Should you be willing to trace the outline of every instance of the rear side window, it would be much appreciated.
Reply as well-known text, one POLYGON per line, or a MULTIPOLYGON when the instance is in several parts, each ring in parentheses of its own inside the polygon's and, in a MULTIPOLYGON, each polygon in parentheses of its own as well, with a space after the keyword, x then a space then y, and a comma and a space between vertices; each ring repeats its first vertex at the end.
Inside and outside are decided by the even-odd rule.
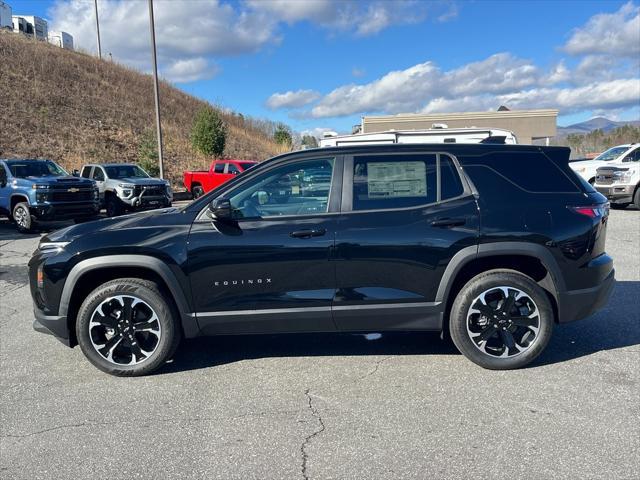
POLYGON ((89 166, 84 166, 81 173, 81 177, 86 178, 90 178, 91 167, 89 166))
POLYGON ((437 197, 436 154, 429 155, 396 155, 362 156, 354 158, 353 193, 353 210, 391 209, 417 206, 435 202, 437 197))
POLYGON ((233 164, 229 163, 227 173, 232 174, 239 174, 240 172, 240 170, 233 164))
POLYGON ((223 163, 217 163, 214 168, 214 173, 222 173, 224 172, 225 164, 223 163))
MULTIPOLYGON (((526 191, 537 193, 545 193, 578 192, 578 188, 563 170, 557 166, 541 152, 504 151, 506 152, 495 152, 488 156, 482 157, 482 162, 479 163, 492 169, 526 191)), ((470 164, 477 163, 470 159, 470 164)))

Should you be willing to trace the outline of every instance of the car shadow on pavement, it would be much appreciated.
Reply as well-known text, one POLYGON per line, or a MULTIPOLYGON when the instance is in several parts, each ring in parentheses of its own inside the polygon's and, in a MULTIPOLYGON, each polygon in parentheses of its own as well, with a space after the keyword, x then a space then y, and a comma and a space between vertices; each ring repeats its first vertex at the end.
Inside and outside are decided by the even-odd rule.
MULTIPOLYGON (((174 359, 160 370, 159 374, 207 368, 246 360, 277 357, 399 355, 459 355, 458 351, 450 340, 442 341, 438 332, 386 332, 371 335, 337 333, 226 336, 192 339, 183 342, 174 359)), ((637 300, 640 296, 640 281, 623 281, 618 282, 607 307, 590 318, 556 327, 549 345, 539 358, 531 364, 529 368, 559 363, 585 356, 604 350, 612 350, 640 344, 640 322, 638 316, 637 300)))
POLYGON ((596 352, 640 345, 640 309, 638 305, 640 298, 640 281, 618 281, 611 297, 605 309, 586 319, 557 326, 547 348, 531 366, 536 366, 552 364, 590 355, 596 352))

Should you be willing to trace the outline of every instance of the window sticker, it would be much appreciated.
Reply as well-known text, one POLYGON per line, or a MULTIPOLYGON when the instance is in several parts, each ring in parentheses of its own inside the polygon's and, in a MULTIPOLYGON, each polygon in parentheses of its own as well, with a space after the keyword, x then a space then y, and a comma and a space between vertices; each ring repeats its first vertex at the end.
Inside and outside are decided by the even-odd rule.
POLYGON ((426 166, 424 162, 418 161, 409 161, 405 162, 371 162, 367 164, 368 173, 367 178, 369 198, 425 197, 427 194, 426 171, 426 166))

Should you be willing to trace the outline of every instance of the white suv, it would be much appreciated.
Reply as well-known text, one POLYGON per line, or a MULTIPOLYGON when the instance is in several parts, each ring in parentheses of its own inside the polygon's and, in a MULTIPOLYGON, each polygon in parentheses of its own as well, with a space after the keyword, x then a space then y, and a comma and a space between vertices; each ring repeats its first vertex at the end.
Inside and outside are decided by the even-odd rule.
POLYGON ((573 162, 569 164, 572 169, 588 182, 594 184, 595 182, 596 172, 599 167, 604 167, 611 163, 617 163, 622 161, 634 152, 637 152, 640 148, 640 144, 637 143, 633 144, 626 144, 613 147, 602 153, 592 160, 588 160, 573 162))
POLYGON ((609 199, 613 208, 624 208, 633 202, 637 208, 640 209, 640 148, 637 147, 629 153, 619 162, 612 162, 603 167, 598 167, 594 187, 609 199))

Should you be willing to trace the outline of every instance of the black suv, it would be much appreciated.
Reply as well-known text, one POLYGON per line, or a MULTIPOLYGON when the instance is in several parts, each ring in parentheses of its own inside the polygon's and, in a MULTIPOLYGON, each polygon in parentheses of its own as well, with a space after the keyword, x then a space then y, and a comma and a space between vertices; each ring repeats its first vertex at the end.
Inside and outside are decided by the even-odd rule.
POLYGON ((96 367, 114 375, 139 375, 151 372, 171 358, 182 336, 291 332, 362 332, 435 330, 449 332, 457 348, 473 362, 490 369, 513 369, 528 364, 544 350, 555 324, 584 318, 605 305, 615 282, 612 260, 604 251, 609 204, 568 167, 568 148, 502 145, 435 144, 358 146, 309 150, 279 156, 256 166, 183 208, 170 208, 69 227, 44 237, 29 264, 36 330, 52 333, 70 347, 77 344, 96 367), (330 172, 330 188, 306 188, 305 178, 315 178, 318 171, 330 172))

